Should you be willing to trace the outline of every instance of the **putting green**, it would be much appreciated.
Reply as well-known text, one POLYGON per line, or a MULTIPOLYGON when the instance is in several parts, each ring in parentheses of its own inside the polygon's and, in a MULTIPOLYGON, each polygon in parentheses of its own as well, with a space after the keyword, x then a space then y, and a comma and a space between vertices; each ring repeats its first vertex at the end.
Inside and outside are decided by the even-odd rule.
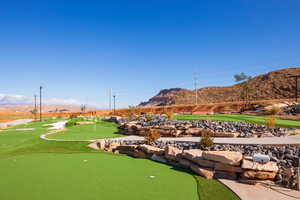
POLYGON ((0 199, 23 200, 51 200, 55 199, 90 200, 98 199, 109 200, 129 199, 132 200, 164 200, 168 199, 177 200, 194 200, 198 199, 197 188, 196 182, 192 176, 185 172, 174 170, 169 166, 142 159, 135 159, 125 156, 116 156, 112 154, 103 153, 95 154, 36 154, 10 157, 0 159, 0 175, 1 179, 0 184, 1 190, 0 199))
POLYGON ((58 139, 73 140, 86 140, 95 139, 108 138, 119 137, 123 135, 118 134, 118 129, 116 124, 111 122, 106 122, 102 121, 95 124, 86 125, 74 126, 67 128, 67 130, 62 132, 59 132, 55 134, 49 135, 48 138, 58 139))
MULTIPOLYGON (((259 116, 240 114, 213 114, 209 115, 177 115, 173 117, 174 119, 179 120, 207 120, 220 121, 239 122, 244 122, 258 124, 265 124, 267 116, 259 116)), ((276 126, 280 127, 295 128, 300 128, 300 121, 298 120, 277 119, 276 119, 276 126)))
POLYGON ((143 159, 135 159, 127 156, 97 151, 87 148, 88 142, 64 142, 46 141, 39 138, 41 134, 46 134, 47 128, 42 125, 54 122, 60 119, 43 122, 35 122, 18 126, 18 128, 37 128, 32 131, 17 131, 13 128, 0 132, 0 186, 1 190, 0 195, 0 200, 49 200, 58 199, 87 200, 91 199, 117 200, 122 199, 135 200, 161 200, 166 200, 170 199, 175 200, 198 200, 212 200, 216 199, 229 200, 240 199, 222 184, 215 180, 206 180, 188 171, 183 171, 170 166, 143 159))

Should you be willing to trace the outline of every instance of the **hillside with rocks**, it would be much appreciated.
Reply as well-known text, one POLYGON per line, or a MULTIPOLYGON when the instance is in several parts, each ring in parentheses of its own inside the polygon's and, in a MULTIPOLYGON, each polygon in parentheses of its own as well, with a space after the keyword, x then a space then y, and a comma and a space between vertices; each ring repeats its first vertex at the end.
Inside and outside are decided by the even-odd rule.
MULTIPOLYGON (((249 80, 248 84, 250 100, 263 100, 284 99, 293 98, 295 89, 295 79, 289 76, 296 75, 300 75, 300 67, 295 68, 289 68, 273 71, 269 73, 263 75, 257 76, 249 80)), ((244 83, 240 83, 232 86, 220 87, 208 87, 202 88, 197 90, 198 96, 197 100, 199 104, 216 103, 237 101, 241 101, 241 93, 244 83)), ((173 88, 171 89, 165 89, 160 91, 156 96, 152 97, 149 101, 140 103, 140 106, 158 106, 186 104, 195 104, 195 90, 191 90, 179 88, 173 88)))

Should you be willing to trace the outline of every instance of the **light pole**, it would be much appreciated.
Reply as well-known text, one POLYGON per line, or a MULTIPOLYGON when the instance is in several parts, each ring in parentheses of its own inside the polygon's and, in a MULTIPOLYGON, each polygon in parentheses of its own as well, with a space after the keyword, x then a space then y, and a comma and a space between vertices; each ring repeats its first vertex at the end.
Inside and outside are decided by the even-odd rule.
POLYGON ((116 106, 116 95, 113 95, 113 104, 114 107, 113 110, 114 108, 113 112, 115 116, 116 106))
POLYGON ((41 85, 40 87, 40 121, 42 121, 42 91, 43 87, 41 85))
POLYGON ((34 104, 34 110, 35 120, 37 120, 37 95, 34 95, 34 102, 35 106, 34 104))

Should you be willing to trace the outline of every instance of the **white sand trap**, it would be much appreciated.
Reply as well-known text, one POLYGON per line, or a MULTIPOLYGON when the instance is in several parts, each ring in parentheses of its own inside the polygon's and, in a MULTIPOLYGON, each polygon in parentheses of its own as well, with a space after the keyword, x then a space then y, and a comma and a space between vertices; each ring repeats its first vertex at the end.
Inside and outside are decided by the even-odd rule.
POLYGON ((63 121, 54 123, 50 124, 47 124, 47 126, 51 126, 52 127, 47 129, 49 130, 57 130, 64 129, 66 125, 66 123, 69 121, 63 121))

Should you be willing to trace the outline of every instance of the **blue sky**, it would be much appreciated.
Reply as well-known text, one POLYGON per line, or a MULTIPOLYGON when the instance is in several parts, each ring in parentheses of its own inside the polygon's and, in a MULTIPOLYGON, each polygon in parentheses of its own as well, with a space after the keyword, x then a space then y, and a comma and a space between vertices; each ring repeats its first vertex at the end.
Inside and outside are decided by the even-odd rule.
POLYGON ((242 71, 254 76, 280 68, 300 66, 300 0, 218 0, 197 1, 187 0, 147 0, 75 1, 52 0, 48 1, 12 1, 1 1, 0 12, 0 67, 2 75, 0 81, 0 94, 18 94, 30 96, 38 92, 39 85, 44 85, 45 98, 75 99, 83 103, 95 104, 101 107, 108 107, 108 94, 109 87, 117 94, 117 107, 125 107, 138 104, 154 95, 162 89, 176 87, 193 88, 193 73, 197 72, 199 79, 199 87, 208 86, 230 85, 234 83, 233 75, 242 71))

